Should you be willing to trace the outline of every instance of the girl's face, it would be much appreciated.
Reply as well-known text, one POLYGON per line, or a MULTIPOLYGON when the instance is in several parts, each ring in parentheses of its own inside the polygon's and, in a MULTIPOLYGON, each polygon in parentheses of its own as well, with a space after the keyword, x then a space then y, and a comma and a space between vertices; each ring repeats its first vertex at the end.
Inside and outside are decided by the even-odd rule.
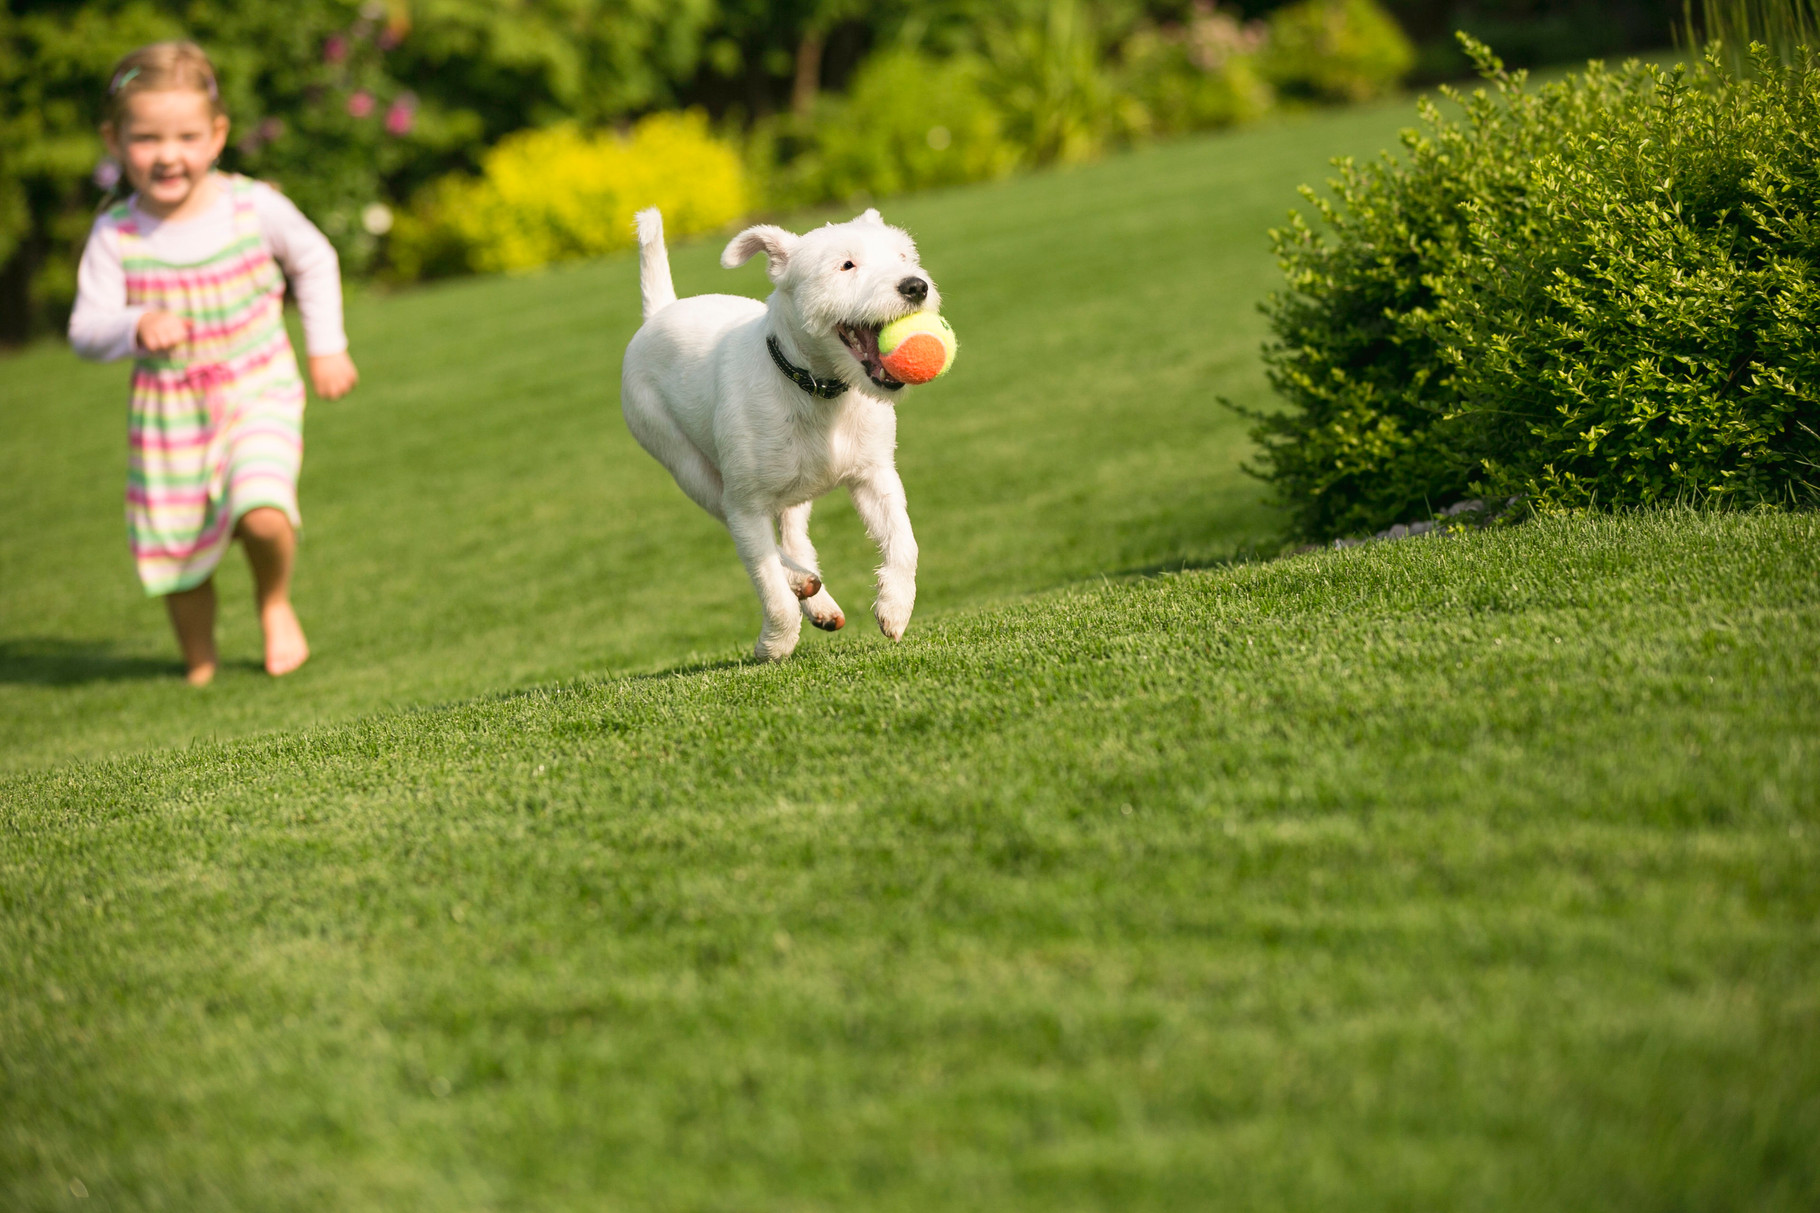
POLYGON ((121 122, 103 126, 104 141, 149 211, 167 218, 193 198, 225 145, 228 132, 228 119, 214 113, 208 96, 200 91, 180 89, 129 94, 121 122))

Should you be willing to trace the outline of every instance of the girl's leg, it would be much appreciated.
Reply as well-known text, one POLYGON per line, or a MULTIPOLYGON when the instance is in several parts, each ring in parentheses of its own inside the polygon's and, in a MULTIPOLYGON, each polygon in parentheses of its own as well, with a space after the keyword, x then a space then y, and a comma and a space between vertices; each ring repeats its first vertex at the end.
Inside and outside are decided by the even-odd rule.
POLYGON ((295 535, 284 511, 270 506, 248 510, 238 521, 235 534, 242 540, 253 572, 258 610, 265 643, 265 667, 274 676, 286 674, 301 666, 309 656, 308 644, 289 600, 289 588, 295 553, 295 535))
POLYGON ((165 595, 165 601, 186 665, 188 682, 196 686, 208 685, 216 672, 217 656, 214 638, 216 599, 211 579, 194 588, 165 595))

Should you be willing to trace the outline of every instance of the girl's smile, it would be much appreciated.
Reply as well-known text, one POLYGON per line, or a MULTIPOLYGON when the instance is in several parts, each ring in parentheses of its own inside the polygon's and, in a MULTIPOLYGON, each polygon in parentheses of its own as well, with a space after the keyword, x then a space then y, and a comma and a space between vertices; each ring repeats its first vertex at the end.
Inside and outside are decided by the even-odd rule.
POLYGON ((103 131, 105 142, 139 196, 140 208, 159 219, 187 219, 206 210, 216 196, 210 171, 226 143, 228 119, 214 113, 209 97, 200 91, 176 89, 135 93, 126 100, 125 115, 118 125, 109 124, 103 131))

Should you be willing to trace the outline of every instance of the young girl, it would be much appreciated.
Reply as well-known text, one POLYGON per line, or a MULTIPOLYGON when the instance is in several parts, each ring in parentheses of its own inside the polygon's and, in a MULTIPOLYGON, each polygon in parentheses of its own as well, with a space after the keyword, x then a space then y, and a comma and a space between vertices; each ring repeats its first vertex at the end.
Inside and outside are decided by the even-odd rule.
POLYGON ((241 538, 252 569, 269 673, 282 676, 308 659, 308 644, 288 598, 295 546, 304 390, 282 317, 283 269, 290 275, 300 308, 314 387, 326 399, 341 397, 358 381, 342 326, 338 260, 330 243, 291 203, 269 186, 213 170, 229 133, 212 65, 199 46, 167 41, 126 55, 111 78, 103 139, 135 193, 97 218, 82 258, 69 336, 78 355, 103 362, 134 356, 129 421, 128 531, 139 575, 148 596, 164 596, 193 685, 207 684, 216 672, 214 572, 232 538, 241 538))

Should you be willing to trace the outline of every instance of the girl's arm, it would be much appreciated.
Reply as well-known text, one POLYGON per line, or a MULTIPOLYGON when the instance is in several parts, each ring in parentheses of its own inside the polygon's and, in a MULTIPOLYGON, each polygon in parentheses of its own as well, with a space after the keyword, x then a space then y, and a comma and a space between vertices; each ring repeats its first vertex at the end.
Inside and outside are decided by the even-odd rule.
POLYGON ((137 354, 136 335, 140 321, 150 309, 127 304, 124 271, 116 232, 104 218, 97 221, 86 244, 78 272, 78 291, 68 330, 70 342, 79 357, 96 361, 113 361, 137 354))
POLYGON ((343 325, 341 287, 338 258, 327 238, 286 198, 273 188, 261 186, 253 195, 266 243, 287 274, 300 311, 312 382, 321 395, 333 399, 353 388, 358 376, 347 354, 348 343, 343 325))
POLYGON ((288 276, 301 315, 307 354, 314 357, 345 352, 349 346, 343 326, 341 281, 337 254, 328 240, 284 195, 269 187, 260 186, 253 197, 267 245, 288 276))

